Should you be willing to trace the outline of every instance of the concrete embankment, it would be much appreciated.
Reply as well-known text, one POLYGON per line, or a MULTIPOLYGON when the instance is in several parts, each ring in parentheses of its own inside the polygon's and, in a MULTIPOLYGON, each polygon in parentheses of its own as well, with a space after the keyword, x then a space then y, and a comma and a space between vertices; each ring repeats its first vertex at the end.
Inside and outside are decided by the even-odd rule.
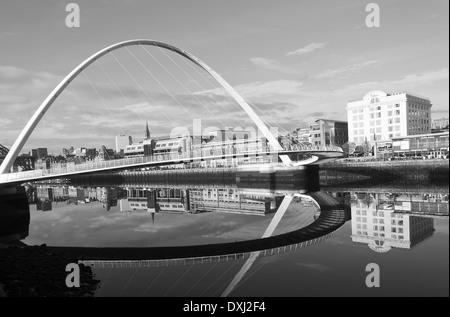
POLYGON ((400 161, 359 162, 351 162, 341 160, 321 166, 320 174, 320 182, 322 186, 333 186, 341 184, 356 183, 372 185, 380 183, 387 184, 398 184, 398 186, 411 186, 411 184, 432 184, 437 185, 444 184, 448 184, 449 179, 448 175, 449 171, 449 160, 422 160, 400 161))

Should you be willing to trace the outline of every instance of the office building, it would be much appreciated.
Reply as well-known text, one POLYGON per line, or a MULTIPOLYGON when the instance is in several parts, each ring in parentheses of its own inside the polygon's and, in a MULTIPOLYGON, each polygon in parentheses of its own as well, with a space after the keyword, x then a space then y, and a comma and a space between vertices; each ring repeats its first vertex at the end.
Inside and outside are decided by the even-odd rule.
POLYGON ((48 157, 48 152, 47 148, 38 148, 36 149, 32 149, 32 156, 36 158, 37 159, 44 159, 48 157))
POLYGON ((299 127, 295 129, 292 134, 293 137, 295 142, 304 145, 312 145, 312 140, 311 127, 307 127, 301 128, 299 127))
POLYGON ((132 138, 132 137, 126 134, 122 134, 120 135, 115 137, 115 147, 116 153, 120 153, 121 151, 125 151, 126 148, 133 143, 132 138))
POLYGON ((446 132, 398 137, 393 137, 392 140, 384 141, 376 141, 374 150, 376 158, 403 157, 412 157, 435 158, 444 158, 448 156, 449 152, 449 131, 446 132))
POLYGON ((347 108, 348 120, 349 141, 359 145, 367 141, 372 144, 376 141, 387 140, 397 137, 421 134, 431 133, 431 109, 432 105, 429 99, 409 93, 403 92, 388 94, 382 91, 372 91, 365 95, 362 100, 348 102, 347 108))
POLYGON ((312 145, 323 146, 341 146, 348 142, 348 123, 344 121, 340 121, 323 119, 316 120, 314 125, 312 125, 310 129, 311 141, 312 145))

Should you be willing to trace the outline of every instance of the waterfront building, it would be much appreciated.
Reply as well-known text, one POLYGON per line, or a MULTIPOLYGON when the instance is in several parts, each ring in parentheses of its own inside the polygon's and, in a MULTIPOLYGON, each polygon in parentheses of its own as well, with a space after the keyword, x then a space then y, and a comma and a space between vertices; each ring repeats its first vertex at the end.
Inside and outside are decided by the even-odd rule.
POLYGON ((126 149, 129 145, 133 144, 132 137, 126 134, 122 134, 120 135, 115 137, 115 147, 116 153, 120 153, 126 149))
POLYGON ((319 119, 315 121, 315 124, 310 127, 311 143, 318 146, 326 146, 330 145, 337 146, 341 146, 348 142, 348 124, 346 121, 342 121, 323 119, 319 119))
POLYGON ((373 145, 375 141, 386 140, 390 140, 395 137, 423 134, 431 133, 431 101, 427 98, 416 95, 411 93, 403 92, 388 94, 382 91, 372 91, 365 95, 362 100, 352 101, 348 102, 347 108, 349 141, 358 145, 362 144, 366 141, 373 145))
POLYGON ((444 158, 448 157, 449 151, 449 131, 445 132, 425 134, 421 135, 416 135, 397 137, 392 138, 392 140, 384 141, 376 141, 374 149, 375 157, 379 158, 400 157, 412 157, 435 158, 444 158))
POLYGON ((305 145, 312 145, 312 138, 311 127, 307 127, 301 128, 299 127, 294 130, 293 134, 294 142, 295 140, 297 144, 298 143, 305 145))

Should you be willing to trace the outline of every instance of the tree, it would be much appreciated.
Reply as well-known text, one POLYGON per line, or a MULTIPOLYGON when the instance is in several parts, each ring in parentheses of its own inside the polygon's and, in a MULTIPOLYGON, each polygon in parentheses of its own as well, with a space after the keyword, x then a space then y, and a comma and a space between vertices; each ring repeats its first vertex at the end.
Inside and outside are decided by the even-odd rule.
POLYGON ((369 154, 373 154, 372 152, 372 148, 373 148, 367 140, 365 140, 365 142, 361 145, 362 147, 362 149, 364 156, 369 156, 369 154))
POLYGON ((347 156, 347 157, 354 154, 355 153, 356 145, 356 144, 352 142, 348 142, 344 144, 341 147, 345 156, 347 156))

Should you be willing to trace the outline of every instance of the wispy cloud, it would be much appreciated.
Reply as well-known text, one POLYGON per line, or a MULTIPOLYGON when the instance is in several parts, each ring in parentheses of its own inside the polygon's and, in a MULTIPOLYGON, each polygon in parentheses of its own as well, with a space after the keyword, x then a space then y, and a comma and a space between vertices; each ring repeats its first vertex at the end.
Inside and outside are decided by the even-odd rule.
POLYGON ((418 87, 429 87, 439 82, 443 83, 449 81, 449 67, 445 67, 445 68, 409 74, 395 80, 377 81, 373 81, 351 84, 335 90, 334 94, 342 96, 350 96, 360 95, 368 91, 375 89, 384 89, 390 92, 405 90, 412 90, 418 87))
POLYGON ((366 62, 349 65, 344 66, 334 69, 329 69, 315 76, 313 78, 320 79, 332 78, 340 76, 344 76, 358 72, 364 69, 372 66, 378 63, 378 61, 374 60, 370 60, 372 61, 366 61, 366 62))
POLYGON ((322 48, 327 45, 325 44, 327 43, 311 43, 302 48, 292 51, 287 53, 286 56, 290 56, 301 55, 309 53, 321 48, 322 48))
MULTIPOLYGON (((274 80, 276 81, 258 82, 253 82, 236 86, 234 87, 236 91, 246 98, 257 98, 270 96, 287 95, 295 95, 299 93, 302 86, 303 86, 303 82, 294 80, 274 80)), ((195 94, 210 94, 222 96, 228 94, 225 90, 221 88, 211 90, 199 92, 195 94)))
POLYGON ((273 70, 286 73, 293 73, 294 71, 292 68, 281 64, 280 62, 276 60, 259 57, 255 57, 250 59, 251 63, 256 66, 264 69, 273 70))

